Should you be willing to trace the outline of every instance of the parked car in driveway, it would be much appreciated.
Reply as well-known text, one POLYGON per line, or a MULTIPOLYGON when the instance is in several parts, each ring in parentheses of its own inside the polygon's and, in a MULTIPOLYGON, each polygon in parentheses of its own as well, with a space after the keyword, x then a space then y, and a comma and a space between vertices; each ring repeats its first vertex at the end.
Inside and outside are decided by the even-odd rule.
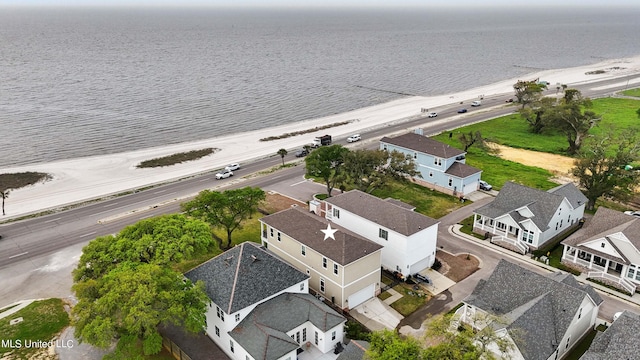
POLYGON ((430 112, 428 115, 429 118, 432 118, 437 117, 438 113, 437 115, 437 112, 430 112))
POLYGON ((636 217, 640 217, 640 211, 624 211, 624 214, 630 215, 636 217))
POLYGON ((413 275, 414 278, 419 280, 425 283, 430 284, 431 282, 431 280, 427 277, 421 274, 417 273, 413 275))
POLYGON ((468 109, 464 108, 457 111, 459 113, 465 113, 468 111, 466 110, 468 109))
POLYGON ((347 142, 350 143, 362 140, 360 134, 355 134, 353 135, 352 135, 347 138, 347 142))
POLYGON ((488 191, 490 191, 492 189, 492 185, 491 185, 485 181, 481 180, 479 182, 479 186, 481 190, 488 191))
POLYGON ((240 169, 240 165, 238 163, 234 163, 225 167, 225 170, 229 170, 232 171, 240 169))
POLYGON ((233 176, 233 172, 230 170, 225 169, 220 172, 216 174, 216 179, 220 180, 221 179, 227 178, 233 176))

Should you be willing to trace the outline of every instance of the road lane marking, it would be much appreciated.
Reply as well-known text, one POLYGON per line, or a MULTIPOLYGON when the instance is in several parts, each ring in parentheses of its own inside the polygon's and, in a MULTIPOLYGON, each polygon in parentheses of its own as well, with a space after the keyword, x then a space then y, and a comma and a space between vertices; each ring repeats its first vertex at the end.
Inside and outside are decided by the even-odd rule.
POLYGON ((210 181, 211 179, 210 178, 206 178, 206 179, 199 180, 199 182, 201 182, 210 181))
POLYGON ((153 193, 153 194, 157 194, 162 193, 166 191, 166 189, 164 190, 160 190, 153 193))
POLYGON ((28 254, 28 252, 22 252, 24 253, 17 254, 9 257, 9 259, 10 259, 24 255, 28 254))
POLYGON ((106 204, 102 206, 104 207, 110 207, 118 204, 118 202, 114 202, 116 203, 106 204))
POLYGON ((62 219, 60 218, 61 217, 45 221, 45 223, 53 222, 62 219))
POLYGON ((94 232, 89 233, 82 235, 78 236, 80 237, 84 237, 89 236, 96 234, 95 230, 94 232))
POLYGON ((140 219, 145 219, 156 215, 151 214, 143 217, 138 218, 140 219))
POLYGON ((291 186, 295 186, 299 184, 306 183, 307 181, 308 180, 303 180, 301 181, 300 181, 290 185, 291 186))

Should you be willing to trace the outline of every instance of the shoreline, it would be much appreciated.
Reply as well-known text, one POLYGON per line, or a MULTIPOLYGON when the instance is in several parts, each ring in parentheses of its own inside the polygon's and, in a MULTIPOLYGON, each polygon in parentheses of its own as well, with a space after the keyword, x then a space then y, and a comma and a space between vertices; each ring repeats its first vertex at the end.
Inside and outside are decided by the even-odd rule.
POLYGON ((301 147, 315 137, 329 132, 336 139, 341 139, 353 134, 383 127, 390 123, 401 123, 422 116, 421 108, 439 111, 441 107, 456 105, 462 101, 466 104, 482 96, 486 98, 496 96, 513 97, 513 84, 519 80, 532 80, 537 78, 550 82, 551 90, 558 83, 570 86, 638 74, 638 78, 626 83, 634 87, 640 83, 640 55, 632 58, 614 59, 572 68, 538 71, 516 79, 510 79, 456 93, 429 97, 413 96, 329 116, 263 129, 259 131, 238 133, 225 136, 190 142, 143 149, 122 153, 86 157, 5 168, 0 169, 0 173, 10 173, 30 171, 45 172, 54 178, 48 182, 13 190, 6 203, 7 215, 0 218, 6 220, 50 209, 54 209, 80 202, 105 197, 150 185, 169 182, 222 168, 229 163, 250 161, 275 155, 279 148, 290 150, 301 147), (142 161, 207 147, 220 148, 218 152, 200 159, 166 167, 140 169, 135 167, 142 161), (332 128, 270 141, 259 141, 263 138, 350 120, 355 120, 347 124, 332 128), (585 74, 597 70, 607 70, 600 74, 585 74))

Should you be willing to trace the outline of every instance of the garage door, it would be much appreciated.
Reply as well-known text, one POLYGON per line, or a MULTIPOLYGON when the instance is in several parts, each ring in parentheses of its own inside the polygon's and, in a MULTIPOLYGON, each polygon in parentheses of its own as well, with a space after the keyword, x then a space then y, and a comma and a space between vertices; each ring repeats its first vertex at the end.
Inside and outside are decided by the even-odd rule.
POLYGON ((348 297, 348 305, 351 310, 358 305, 375 296, 375 284, 372 284, 348 297))

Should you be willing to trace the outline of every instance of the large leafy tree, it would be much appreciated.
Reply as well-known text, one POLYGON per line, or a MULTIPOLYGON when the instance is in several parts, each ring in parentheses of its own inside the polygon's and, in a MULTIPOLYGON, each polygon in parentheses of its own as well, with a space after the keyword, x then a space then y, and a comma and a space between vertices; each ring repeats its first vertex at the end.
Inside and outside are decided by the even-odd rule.
POLYGON ((75 282, 91 279, 99 279, 119 264, 126 262, 168 265, 199 255, 207 251, 213 243, 210 228, 205 222, 187 217, 181 214, 173 214, 143 220, 133 225, 128 226, 115 236, 111 235, 96 238, 84 247, 78 266, 73 273, 75 282))
POLYGON ((331 145, 316 149, 307 156, 305 160, 306 166, 306 171, 307 175, 322 178, 326 184, 328 196, 331 196, 331 192, 337 184, 344 180, 344 175, 342 172, 345 156, 349 151, 348 149, 340 145, 331 145))
POLYGON ((364 192, 370 193, 375 190, 386 185, 390 180, 407 181, 408 177, 418 175, 415 163, 411 157, 396 151, 389 152, 381 150, 372 150, 362 149, 345 153, 343 166, 345 182, 364 192))
POLYGON ((171 269, 176 262, 192 258, 207 250, 213 243, 209 226, 200 220, 192 219, 180 214, 175 214, 144 220, 127 227, 117 234, 98 238, 90 242, 84 249, 77 268, 73 272, 74 282, 73 289, 79 302, 73 308, 77 339, 106 349, 118 338, 136 342, 141 341, 144 354, 153 354, 161 351, 161 338, 157 330, 158 325, 171 323, 195 332, 203 329, 208 300, 201 284, 193 284, 183 278, 182 274, 171 269))
POLYGON ((586 208, 590 210, 594 208, 596 200, 602 196, 609 196, 623 201, 632 195, 640 177, 640 171, 627 168, 627 166, 640 158, 640 148, 638 134, 639 129, 635 129, 621 134, 616 138, 612 133, 592 137, 587 140, 584 147, 578 154, 572 174, 578 178, 579 184, 588 200, 586 208))
POLYGON ((424 350, 419 342, 412 337, 402 338, 395 332, 386 329, 381 331, 373 332, 370 338, 370 347, 366 354, 366 359, 375 360, 393 360, 416 359, 414 360, 427 359, 423 356, 424 350))
POLYGON ((529 131, 533 133, 538 134, 542 133, 545 127, 545 123, 543 120, 543 115, 546 109, 552 107, 555 103, 555 98, 544 97, 531 104, 531 106, 529 107, 519 109, 519 112, 522 118, 524 118, 527 122, 529 127, 529 131))
POLYGON ((522 108, 537 101, 542 97, 542 93, 548 86, 544 83, 540 83, 536 81, 526 81, 520 80, 515 84, 513 86, 517 102, 521 104, 522 108))
POLYGON ((160 324, 170 323, 183 327, 192 332, 201 331, 205 325, 205 316, 209 301, 200 282, 196 286, 176 272, 165 266, 147 263, 124 262, 119 264, 99 279, 92 279, 76 283, 73 287, 79 302, 73 308, 76 337, 80 340, 107 349, 117 337, 134 337, 142 342, 143 351, 146 355, 159 353, 162 348, 162 339, 157 329, 160 324))
MULTIPOLYGON (((232 241, 232 233, 236 230, 242 228, 242 222, 252 216, 257 210, 258 206, 265 198, 265 194, 263 190, 259 188, 246 187, 244 188, 228 190, 223 192, 219 192, 207 190, 200 192, 193 200, 182 204, 182 209, 189 215, 208 222, 211 226, 223 228, 227 234, 227 242, 223 248, 230 248, 232 241)), ((219 243, 221 249, 223 244, 219 243)))
POLYGON ((576 154, 579 150, 590 129, 598 124, 600 120, 600 116, 590 110, 592 103, 589 98, 584 98, 579 90, 573 89, 566 89, 564 97, 559 102, 545 110, 542 118, 546 125, 556 129, 565 135, 569 145, 566 151, 572 155, 576 154))

